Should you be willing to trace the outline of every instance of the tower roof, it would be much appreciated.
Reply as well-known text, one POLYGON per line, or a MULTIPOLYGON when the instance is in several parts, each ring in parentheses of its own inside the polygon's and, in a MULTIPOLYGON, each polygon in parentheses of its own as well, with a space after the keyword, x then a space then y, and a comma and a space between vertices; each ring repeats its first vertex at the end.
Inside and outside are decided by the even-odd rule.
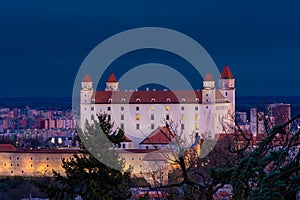
POLYGON ((85 74, 82 82, 92 82, 91 78, 90 78, 89 74, 85 74))
POLYGON ((224 79, 233 79, 234 78, 227 64, 223 69, 222 73, 221 74, 221 78, 224 79))
POLYGON ((208 72, 205 77, 205 81, 214 81, 211 74, 208 72))
POLYGON ((109 78, 108 78, 107 82, 118 82, 114 74, 112 74, 114 73, 110 74, 109 78))

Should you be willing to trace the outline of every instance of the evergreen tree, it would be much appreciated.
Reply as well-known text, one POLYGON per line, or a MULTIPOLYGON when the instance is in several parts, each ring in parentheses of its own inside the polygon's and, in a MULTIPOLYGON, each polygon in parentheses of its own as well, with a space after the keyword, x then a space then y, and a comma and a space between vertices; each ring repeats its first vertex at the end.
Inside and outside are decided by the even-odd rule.
POLYGON ((131 184, 130 173, 122 171, 115 168, 124 169, 123 168, 125 162, 119 158, 117 151, 114 150, 116 146, 120 146, 120 144, 124 138, 124 132, 120 129, 113 130, 113 125, 106 114, 100 114, 98 117, 98 121, 94 121, 94 124, 90 125, 86 123, 85 130, 79 130, 82 142, 89 151, 90 152, 84 151, 83 155, 75 155, 70 159, 62 159, 62 166, 65 170, 65 175, 58 173, 60 172, 53 171, 53 178, 47 177, 41 182, 36 183, 40 190, 48 195, 52 199, 73 199, 78 195, 85 199, 93 200, 94 199, 127 199, 129 196, 128 190, 131 184), (106 160, 104 165, 101 160, 106 160), (116 167, 114 168, 107 166, 108 161, 108 165, 116 167))

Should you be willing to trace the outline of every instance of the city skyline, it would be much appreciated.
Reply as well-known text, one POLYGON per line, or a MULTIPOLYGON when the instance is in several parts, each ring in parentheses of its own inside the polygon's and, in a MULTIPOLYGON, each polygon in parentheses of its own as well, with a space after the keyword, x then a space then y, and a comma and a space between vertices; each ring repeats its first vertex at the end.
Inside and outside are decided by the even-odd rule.
MULTIPOLYGON (((2 31, 0 41, 0 56, 1 74, 0 83, 1 97, 50 96, 71 96, 73 84, 77 71, 85 57, 94 47, 107 38, 122 31, 138 27, 153 26, 169 28, 179 31, 191 37, 201 44, 209 53, 220 70, 228 63, 237 80, 237 96, 289 96, 300 95, 300 91, 294 81, 300 72, 297 61, 297 54, 300 50, 299 29, 300 16, 297 11, 299 3, 258 2, 242 2, 237 1, 227 2, 219 2, 213 1, 202 3, 192 3, 184 5, 175 1, 166 1, 162 3, 133 1, 127 2, 122 1, 84 4, 78 1, 60 2, 44 1, 43 3, 36 1, 29 1, 23 2, 12 1, 3 3, 0 9, 2 31)), ((107 74, 103 74, 103 80, 98 85, 102 87, 108 73, 115 73, 118 79, 128 69, 134 66, 149 62, 157 62, 182 69, 188 77, 192 72, 188 70, 185 63, 172 55, 159 52, 135 52, 119 59, 110 66, 107 74)), ((202 84, 202 79, 196 83, 202 84)))

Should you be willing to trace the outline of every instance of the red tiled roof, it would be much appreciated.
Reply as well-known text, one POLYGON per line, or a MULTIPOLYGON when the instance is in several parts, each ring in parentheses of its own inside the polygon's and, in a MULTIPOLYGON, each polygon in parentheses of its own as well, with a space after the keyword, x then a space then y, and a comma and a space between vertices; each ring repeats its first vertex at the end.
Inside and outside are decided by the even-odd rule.
POLYGON ((156 129, 139 144, 168 144, 172 141, 175 136, 167 127, 163 126, 164 127, 159 127, 156 129))
POLYGON ((222 73, 221 74, 221 78, 224 79, 233 79, 234 78, 227 64, 223 69, 222 73))
POLYGON ((186 103, 196 103, 196 99, 200 104, 202 101, 202 92, 200 91, 167 91, 113 91, 115 92, 109 91, 99 91, 95 92, 94 96, 96 105, 97 104, 106 103, 141 103, 139 104, 148 103, 180 103, 184 99, 186 103), (111 98, 111 102, 110 101, 111 98))
POLYGON ((207 73, 205 77, 205 81, 214 81, 211 74, 209 73, 207 73))
POLYGON ((114 74, 112 74, 114 73, 110 74, 109 78, 108 78, 107 82, 118 82, 114 74))
POLYGON ((12 146, 14 145, 8 144, 0 144, 0 151, 16 151, 16 147, 12 146))
POLYGON ((82 82, 92 82, 91 78, 90 78, 89 74, 85 74, 82 82))
POLYGON ((132 140, 131 140, 126 136, 124 134, 124 136, 123 140, 124 138, 123 142, 132 142, 132 140))

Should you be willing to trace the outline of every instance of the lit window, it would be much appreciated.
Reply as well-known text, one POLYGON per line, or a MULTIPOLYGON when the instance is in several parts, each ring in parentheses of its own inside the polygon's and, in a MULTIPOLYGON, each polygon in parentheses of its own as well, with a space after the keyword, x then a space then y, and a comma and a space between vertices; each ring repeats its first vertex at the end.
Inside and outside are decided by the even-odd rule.
POLYGON ((140 114, 136 114, 136 120, 140 120, 140 114))
POLYGON ((182 122, 184 119, 184 115, 182 113, 181 118, 182 122))
POLYGON ((199 119, 199 115, 197 114, 195 114, 195 121, 198 121, 199 119))
POLYGON ((140 128, 140 124, 136 124, 136 129, 139 130, 140 128))
POLYGON ((150 110, 151 108, 151 111, 154 111, 154 106, 151 106, 150 110))
POLYGON ((168 106, 166 106, 166 111, 169 111, 170 109, 170 107, 168 106))
POLYGON ((195 124, 195 130, 199 130, 199 124, 195 124))

